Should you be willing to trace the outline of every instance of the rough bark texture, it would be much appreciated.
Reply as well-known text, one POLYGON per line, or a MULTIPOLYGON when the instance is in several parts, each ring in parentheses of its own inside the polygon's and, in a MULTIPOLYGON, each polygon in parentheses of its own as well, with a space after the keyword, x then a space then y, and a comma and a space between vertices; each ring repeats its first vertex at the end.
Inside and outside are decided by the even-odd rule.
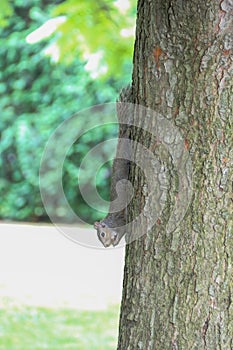
MULTIPOLYGON (((126 247, 124 283, 120 322, 118 350, 161 350, 175 349, 184 350, 233 350, 233 344, 233 191, 233 5, 232 1, 172 0, 139 0, 134 62, 133 83, 134 102, 152 108, 173 121, 184 136, 185 146, 190 152, 193 168, 193 194, 191 204, 185 217, 174 232, 168 234, 163 223, 168 219, 169 211, 165 209, 160 221, 150 232, 126 247)), ((132 203, 129 219, 140 210, 147 198, 142 190, 145 184, 136 167, 131 170, 132 183, 136 189, 137 197, 132 203)), ((135 130, 134 138, 145 145, 145 135, 135 130)), ((148 139, 147 146, 153 151, 152 142, 148 139)), ((149 119, 144 119, 141 123, 154 123, 149 119)), ((175 193, 171 193, 170 200, 171 204, 175 193)))

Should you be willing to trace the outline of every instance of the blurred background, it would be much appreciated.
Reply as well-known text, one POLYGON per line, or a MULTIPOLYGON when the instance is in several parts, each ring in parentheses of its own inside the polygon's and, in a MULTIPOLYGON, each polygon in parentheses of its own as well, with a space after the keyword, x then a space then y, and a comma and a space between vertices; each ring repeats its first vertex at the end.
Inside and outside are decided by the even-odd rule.
MULTIPOLYGON (((41 157, 48 138, 61 123, 79 111, 94 105, 109 102, 115 102, 120 90, 131 81, 135 7, 128 1, 77 1, 73 0, 50 2, 52 1, 33 0, 25 1, 17 0, 13 2, 4 0, 6 17, 2 17, 5 11, 1 10, 0 31, 0 131, 1 135, 0 144, 0 191, 2 200, 0 204, 0 218, 5 219, 35 222, 48 220, 41 198, 38 183, 38 177, 41 157)), ((64 188, 70 205, 84 218, 93 221, 95 214, 83 202, 74 181, 77 177, 77 173, 80 162, 87 151, 107 137, 117 136, 116 126, 109 125, 96 129, 94 134, 86 134, 74 144, 67 157, 63 171, 64 188)), ((102 177, 97 180, 98 189, 103 196, 108 197, 109 173, 102 171, 102 177)), ((92 173, 92 168, 86 170, 87 185, 92 173)), ((53 176, 47 179, 50 189, 53 185, 53 176)), ((87 121, 80 120, 80 129, 87 121)), ((60 219, 67 220, 66 216, 60 219)))
MULTIPOLYGON (((0 26, 0 218, 0 349, 77 349, 115 349, 123 266, 123 250, 97 251, 78 246, 59 235, 51 224, 41 200, 39 184, 39 173, 41 158, 48 139, 59 125, 76 113, 91 106, 116 101, 120 91, 131 82, 132 64, 136 11, 136 2, 131 0, 103 0, 99 1, 85 0, 48 1, 44 0, 1 0, 0 26)), ((73 210, 88 224, 100 218, 100 214, 87 205, 80 194, 77 184, 77 175, 80 163, 87 152, 97 144, 117 135, 117 126, 111 124, 101 126, 85 134, 73 144, 67 155, 63 168, 63 186, 66 197, 73 210)), ((107 162, 100 170, 96 178, 97 189, 104 199, 109 200, 110 170, 111 162, 107 162)), ((57 221, 71 223, 66 211, 59 208, 57 221)), ((90 167, 85 169, 86 186, 94 175, 90 167)), ((53 176, 50 171, 46 180, 49 189, 53 190, 53 176)), ((112 155, 112 149, 103 148, 106 158, 112 155)), ((78 124, 81 129, 87 122, 80 117, 78 124)), ((79 227, 88 234, 95 234, 84 227, 79 227)))

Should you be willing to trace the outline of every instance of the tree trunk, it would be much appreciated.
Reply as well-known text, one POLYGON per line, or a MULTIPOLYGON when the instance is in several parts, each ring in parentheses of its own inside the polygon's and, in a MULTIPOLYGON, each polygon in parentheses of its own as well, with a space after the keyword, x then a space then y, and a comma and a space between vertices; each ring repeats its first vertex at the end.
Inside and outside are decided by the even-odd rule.
MULTIPOLYGON (((233 4, 231 0, 204 1, 200 0, 187 1, 181 0, 139 0, 134 59, 133 84, 133 94, 135 103, 148 107, 164 116, 178 128, 184 139, 184 149, 189 151, 193 169, 192 184, 192 196, 185 217, 172 232, 165 228, 176 196, 176 191, 172 186, 161 216, 154 227, 146 234, 126 246, 124 282, 120 322, 118 350, 138 349, 147 350, 166 350, 170 349, 189 350, 233 350, 233 344, 233 201, 233 20, 233 4)), ((146 204, 148 198, 144 191, 145 179, 134 166, 131 170, 131 179, 137 194, 130 207, 128 221, 146 204)), ((145 134, 137 128, 132 130, 132 138, 145 145, 145 134)), ((175 175, 175 170, 166 159, 161 159, 167 169, 171 180, 175 175)), ((139 122, 153 130, 153 119, 145 118, 139 122)), ((148 139, 147 148, 154 152, 153 139, 148 139)), ((134 228, 134 233, 140 237, 140 225, 134 228)))

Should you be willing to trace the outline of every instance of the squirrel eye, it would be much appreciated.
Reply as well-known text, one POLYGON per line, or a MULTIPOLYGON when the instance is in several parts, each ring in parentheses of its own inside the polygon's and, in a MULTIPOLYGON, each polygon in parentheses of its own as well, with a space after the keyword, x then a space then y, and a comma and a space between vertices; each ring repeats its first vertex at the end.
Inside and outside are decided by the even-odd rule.
POLYGON ((102 237, 105 237, 105 232, 102 231, 101 234, 102 237))

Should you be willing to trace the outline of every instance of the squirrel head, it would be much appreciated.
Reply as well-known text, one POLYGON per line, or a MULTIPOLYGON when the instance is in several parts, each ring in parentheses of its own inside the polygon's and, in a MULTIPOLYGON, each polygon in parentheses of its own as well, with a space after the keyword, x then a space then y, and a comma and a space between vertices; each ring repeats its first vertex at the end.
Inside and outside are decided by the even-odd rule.
POLYGON ((110 246, 111 245, 115 246, 116 245, 118 244, 118 235, 116 231, 115 231, 106 224, 103 222, 95 222, 94 225, 94 227, 97 231, 97 235, 99 239, 104 246, 105 248, 110 246))

